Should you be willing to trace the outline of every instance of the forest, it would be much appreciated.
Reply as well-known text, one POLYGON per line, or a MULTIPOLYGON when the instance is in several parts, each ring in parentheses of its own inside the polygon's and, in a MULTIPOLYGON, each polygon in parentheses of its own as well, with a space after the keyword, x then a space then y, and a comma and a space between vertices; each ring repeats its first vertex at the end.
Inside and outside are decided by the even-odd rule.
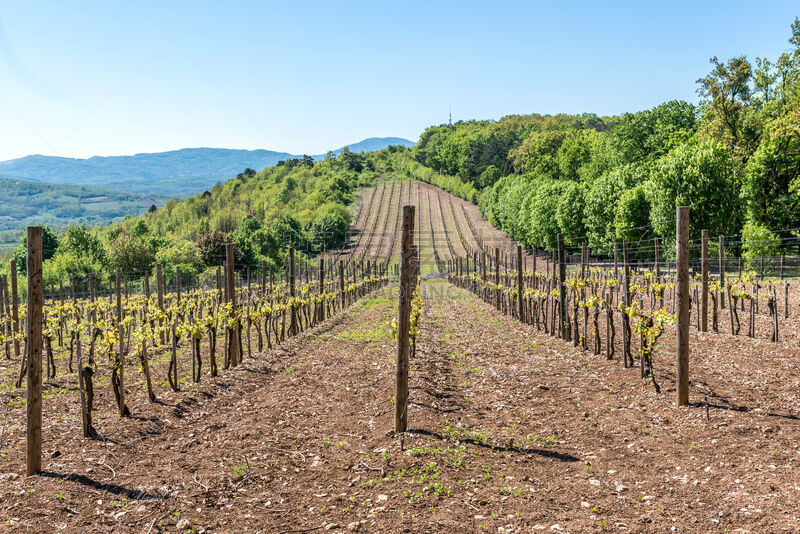
POLYGON ((726 235, 733 250, 747 257, 772 256, 789 249, 797 251, 800 219, 800 20, 791 24, 790 48, 773 58, 739 56, 724 61, 712 57, 710 73, 697 80, 698 106, 684 101, 669 101, 647 110, 611 117, 591 115, 511 115, 496 121, 469 121, 426 128, 413 150, 413 161, 405 161, 404 167, 409 174, 478 204, 486 217, 517 241, 552 251, 558 233, 563 233, 569 247, 587 243, 595 252, 608 254, 614 241, 640 242, 655 237, 674 239, 676 205, 690 206, 695 238, 703 228, 713 236, 726 235))

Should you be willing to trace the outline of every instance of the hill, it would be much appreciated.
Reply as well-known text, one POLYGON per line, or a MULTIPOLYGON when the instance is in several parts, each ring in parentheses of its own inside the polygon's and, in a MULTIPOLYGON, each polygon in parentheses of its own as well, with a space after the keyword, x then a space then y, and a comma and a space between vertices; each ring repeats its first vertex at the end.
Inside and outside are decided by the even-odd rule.
MULTIPOLYGON (((0 177, 59 184, 69 183, 75 185, 100 186, 142 195, 155 195, 173 197, 184 197, 208 189, 218 182, 231 178, 246 168, 261 169, 272 166, 282 160, 298 157, 292 154, 267 150, 247 150, 212 148, 186 148, 166 152, 104 157, 99 156, 83 159, 36 155, 0 162, 0 177)), ((347 146, 352 152, 373 151, 395 144, 413 146, 413 142, 399 138, 370 138, 347 146)), ((345 146, 333 152, 339 155, 345 146)), ((316 155, 314 159, 322 159, 325 155, 316 155)))
POLYGON ((0 178, 0 188, 4 192, 0 199, 0 249, 16 246, 24 228, 29 225, 44 223, 57 230, 78 222, 84 222, 90 225, 98 225, 111 223, 129 214, 138 215, 144 212, 153 204, 162 204, 158 197, 149 197, 90 186, 61 185, 0 178))
MULTIPOLYGON (((367 152, 372 152, 380 150, 392 145, 400 145, 406 147, 411 147, 415 145, 414 142, 403 138, 393 137, 370 137, 359 142, 333 151, 336 155, 340 154, 343 149, 347 147, 350 151, 358 153, 362 151, 367 152)), ((320 159, 324 156, 315 156, 315 159, 320 159)))

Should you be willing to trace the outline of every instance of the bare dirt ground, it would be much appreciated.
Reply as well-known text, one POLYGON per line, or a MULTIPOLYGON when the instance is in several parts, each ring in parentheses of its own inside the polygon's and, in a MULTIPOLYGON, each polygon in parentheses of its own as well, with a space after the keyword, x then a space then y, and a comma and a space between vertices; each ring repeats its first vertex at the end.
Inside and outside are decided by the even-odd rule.
POLYGON ((0 432, 0 520, 6 532, 311 532, 316 531, 511 532, 795 532, 799 530, 797 467, 800 424, 794 414, 799 379, 797 341, 780 343, 692 332, 691 407, 674 408, 672 331, 656 354, 656 366, 664 392, 659 394, 619 361, 591 355, 504 316, 470 294, 441 282, 426 282, 418 352, 411 365, 410 432, 393 437, 394 344, 388 326, 398 303, 391 288, 279 348, 246 358, 242 366, 176 394, 158 386, 159 404, 148 404, 131 368, 128 394, 134 417, 116 419, 109 385, 102 385, 97 425, 103 440, 81 439, 77 391, 64 386, 44 401, 45 474, 24 479, 24 408, 14 391, 3 393, 3 424, 0 432))
MULTIPOLYGON (((347 255, 369 259, 391 258, 391 262, 396 262, 399 255, 399 220, 402 214, 402 206, 412 204, 416 206, 415 232, 419 243, 423 272, 431 271, 435 263, 433 247, 442 261, 479 249, 479 238, 488 249, 500 248, 503 253, 515 254, 516 246, 506 234, 494 227, 483 217, 476 206, 427 183, 416 181, 382 181, 376 187, 362 190, 359 216, 354 224, 352 236, 346 247, 347 255), (430 196, 430 210, 427 204, 430 196)), ((539 258, 539 269, 545 269, 546 260, 539 258)), ((530 258, 526 256, 529 268, 531 264, 530 258)))

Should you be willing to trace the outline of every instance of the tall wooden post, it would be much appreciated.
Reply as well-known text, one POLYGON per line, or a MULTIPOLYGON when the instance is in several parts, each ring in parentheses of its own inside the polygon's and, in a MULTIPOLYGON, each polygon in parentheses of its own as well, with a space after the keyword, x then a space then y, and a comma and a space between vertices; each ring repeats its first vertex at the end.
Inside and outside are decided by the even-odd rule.
POLYGON ((677 406, 688 405, 689 399, 689 334, 690 314, 689 305, 690 301, 689 282, 689 208, 685 206, 678 206, 676 212, 676 272, 677 328, 677 406))
MULTIPOLYGON (((499 287, 500 283, 500 257, 499 248, 495 247, 495 259, 494 263, 495 273, 495 285, 499 287)), ((495 288, 495 304, 498 310, 501 308, 500 292, 499 288, 495 288)))
MULTIPOLYGON (((725 295, 726 285, 726 273, 725 250, 725 237, 721 235, 719 237, 719 271, 721 290, 721 294, 725 295)), ((725 309, 726 305, 725 298, 720 298, 720 305, 721 309, 725 309)), ((741 277, 741 259, 740 261, 740 279, 741 277)))
POLYGON ((518 319, 524 322, 524 307, 523 276, 522 253, 522 247, 518 245, 517 247, 518 287, 518 319))
POLYGON ((261 266, 260 281, 261 289, 261 293, 262 299, 265 294, 266 290, 266 261, 262 259, 261 266))
POLYGON ((15 358, 19 360, 20 354, 20 345, 18 337, 20 327, 19 314, 18 288, 17 279, 17 268, 16 261, 12 259, 10 262, 11 288, 12 314, 12 321, 14 337, 14 348, 15 358))
POLYGON ((175 265, 175 277, 176 299, 179 305, 181 300, 181 294, 182 284, 180 270, 179 265, 175 265))
MULTIPOLYGON (((161 264, 157 262, 156 267, 157 298, 157 304, 160 312, 164 312, 164 282, 162 268, 161 264)), ((163 326, 164 324, 163 319, 159 319, 160 341, 162 345, 165 343, 165 334, 163 330, 163 326)))
MULTIPOLYGON (((290 295, 293 299, 295 295, 295 249, 290 246, 289 253, 289 283, 290 295)), ((290 313, 290 335, 297 335, 297 320, 295 306, 292 302, 290 313)))
MULTIPOLYGON (((235 274, 234 261, 234 245, 230 243, 226 245, 226 260, 225 265, 226 271, 226 275, 225 279, 227 288, 228 299, 235 314, 237 307, 235 274)), ((241 326, 237 321, 237 326, 230 333, 230 365, 234 367, 238 366, 240 359, 241 352, 240 341, 240 332, 241 326)))
POLYGON ((401 249, 401 265, 398 311, 397 350, 395 396, 395 422, 394 427, 395 433, 405 432, 407 428, 407 417, 409 362, 409 335, 412 294, 414 290, 413 284, 414 268, 413 245, 415 206, 403 206, 401 249))
MULTIPOLYGON (((322 298, 325 292, 325 284, 324 271, 325 265, 323 256, 321 255, 319 259, 319 293, 322 298)), ((326 312, 325 307, 325 303, 323 299, 319 305, 320 310, 319 313, 321 321, 324 321, 326 312)))
POLYGON ((708 304, 709 268, 708 245, 708 239, 709 233, 706 229, 702 230, 701 245, 701 274, 702 278, 701 299, 701 332, 708 332, 708 304))
POLYGON ((658 237, 654 237, 654 270, 656 282, 660 282, 661 271, 660 270, 659 246, 660 242, 658 237))
MULTIPOLYGON (((630 349, 631 340, 628 334, 630 330, 630 318, 626 310, 622 310, 622 321, 623 353, 624 367, 633 366, 633 360, 630 349)), ((628 243, 626 239, 623 242, 623 300, 625 308, 631 306, 630 291, 630 265, 628 253, 628 243)))
POLYGON ((566 303, 567 286, 566 285, 566 259, 563 233, 559 233, 557 237, 558 241, 558 267, 559 289, 559 331, 561 339, 566 339, 567 314, 566 303))
POLYGON ((346 305, 345 283, 344 278, 344 263, 340 258, 338 267, 339 277, 339 281, 341 296, 341 306, 343 310, 346 305))
POLYGON ((41 472, 42 466, 41 450, 42 440, 42 379, 41 375, 42 367, 42 346, 43 342, 42 331, 43 312, 42 247, 42 227, 27 227, 27 272, 28 292, 27 315, 27 349, 28 354, 27 371, 27 434, 26 475, 30 476, 41 472))
POLYGON ((118 398, 119 417, 124 417, 126 413, 124 398, 125 398, 124 391, 124 330, 122 314, 121 299, 121 276, 120 269, 116 269, 116 284, 115 288, 116 300, 116 314, 118 334, 119 338, 116 358, 118 398))
POLYGON ((8 291, 7 275, 0 275, 0 313, 6 320, 2 323, 2 332, 6 338, 5 345, 7 359, 9 359, 8 350, 9 343, 8 340, 11 329, 11 324, 10 319, 11 315, 10 308, 10 303, 8 291))

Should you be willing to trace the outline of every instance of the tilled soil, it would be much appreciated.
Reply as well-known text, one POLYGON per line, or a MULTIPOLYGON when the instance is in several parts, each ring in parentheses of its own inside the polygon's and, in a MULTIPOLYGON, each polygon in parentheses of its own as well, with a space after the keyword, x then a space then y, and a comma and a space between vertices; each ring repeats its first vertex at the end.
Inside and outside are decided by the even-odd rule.
MULTIPOLYGON (((515 254, 516 244, 502 231, 491 225, 482 215, 477 206, 428 183, 411 180, 394 180, 382 182, 374 188, 364 189, 361 193, 359 214, 354 224, 352 235, 345 248, 347 252, 342 256, 363 254, 365 259, 390 258, 392 264, 399 258, 402 234, 398 231, 403 205, 416 205, 415 239, 419 246, 424 271, 435 264, 435 254, 443 261, 465 255, 467 251, 479 250, 479 238, 490 251, 496 247, 504 254, 515 254)), ((539 269, 544 270, 549 263, 543 258, 539 258, 539 269)), ((528 267, 532 264, 532 259, 526 250, 525 256, 528 267)))
POLYGON ((0 518, 7 532, 302 532, 327 531, 400 532, 584 532, 600 530, 638 532, 800 532, 797 504, 800 481, 795 473, 800 425, 793 413, 799 379, 796 342, 779 343, 692 332, 691 407, 675 408, 673 331, 667 333, 655 359, 663 392, 657 395, 636 369, 623 369, 619 358, 609 361, 552 338, 503 315, 465 291, 441 281, 424 282, 424 306, 416 356, 411 360, 409 433, 393 436, 394 351, 390 323, 397 310, 396 287, 353 306, 349 311, 276 349, 257 354, 218 378, 169 394, 159 388, 160 404, 148 404, 131 391, 133 418, 99 417, 97 425, 103 440, 81 439, 77 391, 45 400, 45 474, 27 479, 19 475, 24 468, 24 406, 3 406, 5 421, 0 431, 0 518))

